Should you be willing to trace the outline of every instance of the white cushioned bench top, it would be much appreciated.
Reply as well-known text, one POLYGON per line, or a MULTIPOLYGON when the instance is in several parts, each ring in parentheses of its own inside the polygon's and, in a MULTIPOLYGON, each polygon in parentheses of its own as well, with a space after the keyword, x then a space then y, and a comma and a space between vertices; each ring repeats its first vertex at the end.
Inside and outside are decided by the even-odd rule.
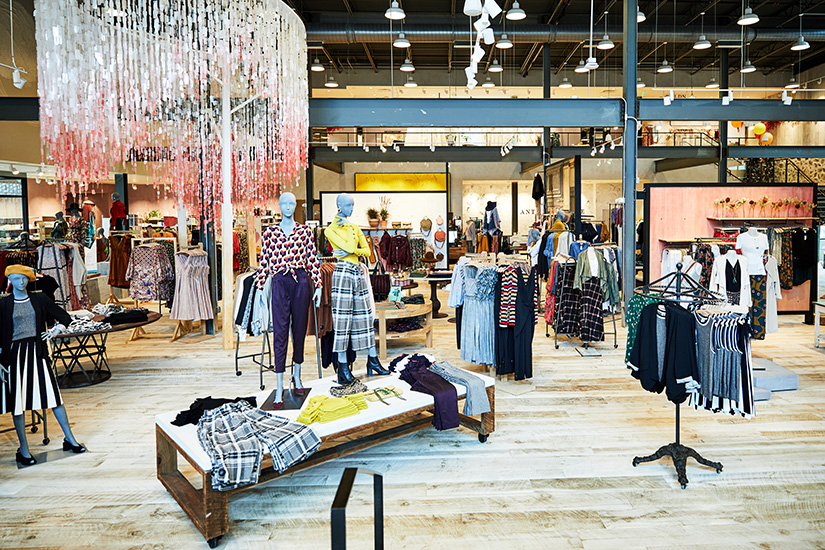
MULTIPOLYGON (((409 384, 400 380, 395 372, 390 375, 372 378, 360 377, 361 381, 370 389, 389 386, 393 386, 401 390, 404 400, 395 397, 384 400, 390 405, 377 401, 367 401, 368 408, 355 415, 327 423, 313 422, 310 426, 320 438, 324 438, 407 412, 432 405, 434 401, 432 396, 410 390, 409 384)), ((188 403, 182 403, 180 409, 160 414, 155 417, 156 425, 190 458, 204 471, 211 470, 211 460, 198 441, 196 425, 174 426, 172 422, 180 411, 186 409, 194 398, 188 403)), ((338 385, 335 376, 307 382, 305 387, 311 390, 304 404, 304 408, 311 397, 321 394, 329 395, 330 388, 338 385)), ((300 410, 280 410, 268 412, 295 421, 300 414, 300 410)), ((256 394, 258 405, 264 403, 274 387, 256 394)), ((472 373, 482 379, 487 387, 495 386, 494 378, 476 373, 472 373)), ((464 386, 453 384, 457 390, 458 398, 464 397, 467 391, 464 386)), ((237 396, 212 396, 215 397, 233 398, 237 396)), ((464 405, 459 403, 459 413, 464 405)))

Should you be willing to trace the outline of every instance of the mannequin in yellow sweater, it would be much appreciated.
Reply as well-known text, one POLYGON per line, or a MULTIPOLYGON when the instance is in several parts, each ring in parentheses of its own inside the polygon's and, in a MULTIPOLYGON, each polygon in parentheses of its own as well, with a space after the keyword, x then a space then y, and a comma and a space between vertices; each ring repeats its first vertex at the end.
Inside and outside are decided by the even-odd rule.
POLYGON ((354 199, 345 193, 337 197, 338 211, 334 220, 325 230, 325 235, 333 248, 333 253, 338 259, 332 278, 331 295, 334 337, 333 352, 338 354, 338 383, 346 385, 352 384, 356 380, 351 373, 351 366, 347 361, 347 350, 351 342, 353 351, 368 350, 367 373, 383 375, 390 374, 380 363, 375 345, 373 317, 365 274, 361 268, 359 258, 371 255, 368 244, 360 228, 346 219, 353 213, 354 199))

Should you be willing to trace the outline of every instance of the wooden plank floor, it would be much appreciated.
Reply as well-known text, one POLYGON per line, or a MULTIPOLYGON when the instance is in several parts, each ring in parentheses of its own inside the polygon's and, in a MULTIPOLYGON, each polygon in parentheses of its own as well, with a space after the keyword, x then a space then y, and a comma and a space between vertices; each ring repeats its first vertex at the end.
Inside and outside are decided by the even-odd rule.
MULTIPOLYGON (((631 460, 673 440, 673 407, 661 396, 644 392, 623 365, 623 332, 618 350, 601 343, 602 358, 582 358, 568 342, 556 351, 539 323, 534 344, 534 379, 522 382, 500 380, 497 387, 497 430, 484 445, 467 429, 438 432, 428 429, 241 493, 230 500, 230 530, 220 548, 329 549, 329 507, 344 467, 361 466, 385 473, 386 548, 422 549, 675 548, 825 548, 825 352, 812 347, 813 328, 802 324, 801 317, 781 317, 781 332, 754 344, 755 354, 775 360, 800 375, 800 391, 774 394, 772 401, 757 404, 757 417, 752 421, 683 409, 683 442, 725 465, 722 475, 688 462, 689 489, 681 491, 669 460, 632 467, 631 460)), ((258 373, 246 362, 241 378, 234 375, 232 353, 221 350, 219 337, 203 342, 146 340, 124 345, 125 333, 109 338, 112 379, 100 385, 62 392, 75 432, 91 451, 18 471, 13 460, 17 442, 13 433, 0 434, 0 548, 207 548, 202 537, 155 477, 153 417, 157 412, 186 408, 195 397, 249 395, 257 391, 258 373)), ((356 485, 348 510, 349 548, 372 548, 372 498, 369 478, 356 485)), ((455 325, 437 319, 433 354, 464 368, 455 345, 455 325)), ((421 350, 418 340, 391 342, 390 355, 421 350)), ((304 380, 315 377, 314 342, 308 338, 304 380)), ((57 456, 62 436, 50 415, 51 449, 57 456)), ((174 325, 166 319, 150 329, 171 333, 174 325)), ((40 433, 28 436, 34 452, 41 452, 40 433)), ((0 428, 12 427, 10 414, 0 418, 0 428)), ((243 345, 248 353, 259 346, 256 340, 243 345)))

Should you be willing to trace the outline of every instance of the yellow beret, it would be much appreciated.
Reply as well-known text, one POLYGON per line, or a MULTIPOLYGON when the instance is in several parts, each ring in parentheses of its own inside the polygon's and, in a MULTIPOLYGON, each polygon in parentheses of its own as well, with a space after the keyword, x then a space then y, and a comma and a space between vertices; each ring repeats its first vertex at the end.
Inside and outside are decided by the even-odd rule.
POLYGON ((5 272, 5 276, 8 277, 12 274, 18 274, 26 276, 30 281, 34 281, 36 277, 34 271, 30 268, 24 265, 15 264, 7 266, 5 272))

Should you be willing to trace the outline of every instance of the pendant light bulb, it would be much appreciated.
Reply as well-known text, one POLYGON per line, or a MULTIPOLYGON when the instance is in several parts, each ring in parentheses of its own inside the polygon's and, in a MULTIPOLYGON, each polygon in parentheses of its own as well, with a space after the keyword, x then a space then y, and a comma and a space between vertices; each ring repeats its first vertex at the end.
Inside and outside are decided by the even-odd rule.
POLYGON ((737 23, 742 26, 751 25, 756 23, 760 20, 757 14, 753 13, 752 9, 750 7, 746 7, 742 16, 738 19, 737 23))
POLYGON ((637 23, 641 23, 645 21, 646 17, 644 13, 639 9, 638 4, 637 6, 637 13, 636 17, 637 23))
POLYGON ((745 74, 754 72, 756 71, 756 67, 752 64, 750 60, 747 60, 745 65, 740 69, 740 72, 745 74))
POLYGON ((405 62, 401 65, 400 70, 403 72, 413 72, 416 70, 415 69, 414 65, 410 62, 409 58, 405 58, 405 62))
POLYGON ((483 88, 490 88, 495 87, 495 83, 492 81, 490 76, 487 76, 485 81, 482 85, 483 88))
POLYGON ((802 51, 810 48, 810 44, 804 39, 803 35, 800 35, 796 42, 792 45, 790 49, 794 51, 802 51))
POLYGON ((604 34, 603 39, 598 43, 597 48, 601 50, 608 50, 614 48, 615 44, 611 41, 608 34, 604 34))
POLYGON ((405 35, 402 31, 398 36, 393 43, 393 46, 397 48, 409 48, 411 45, 408 39, 406 39, 405 35))
POLYGON ((385 15, 386 18, 392 20, 401 20, 405 18, 405 12, 401 9, 399 5, 398 0, 392 0, 390 7, 386 10, 385 15))
POLYGON ((567 77, 564 77, 561 83, 559 84, 559 88, 566 89, 572 88, 574 86, 570 82, 567 77))
POLYGON ((705 35, 700 35, 699 39, 694 43, 693 48, 697 50, 703 50, 711 48, 712 44, 707 40, 705 35))
POLYGON ((313 62, 311 66, 311 71, 314 72, 324 72, 325 70, 324 66, 320 63, 319 59, 316 57, 313 62))
POLYGON ((785 86, 786 89, 794 89, 799 88, 799 84, 796 80, 795 77, 792 76, 789 81, 785 86))
POLYGON ((598 69, 599 65, 595 57, 589 57, 586 62, 585 67, 587 70, 593 70, 598 69))
POLYGON ((665 59, 664 59, 661 65, 657 70, 657 72, 661 74, 673 72, 673 66, 669 64, 667 60, 665 59))
POLYGON ((642 79, 640 78, 642 77, 637 77, 637 80, 636 85, 637 89, 642 88, 644 88, 646 85, 642 79))
POLYGON ((337 82, 332 75, 330 75, 328 80, 324 83, 325 87, 330 88, 336 88, 339 86, 337 82))
POLYGON ((505 16, 507 20, 515 21, 522 20, 526 18, 526 13, 520 7, 518 1, 515 1, 511 9, 507 12, 505 16))
POLYGON ((574 70, 574 72, 579 73, 585 73, 589 71, 585 65, 585 64, 584 60, 580 60, 579 64, 577 66, 574 70))
POLYGON ((494 60, 490 67, 488 71, 492 73, 498 73, 503 72, 503 68, 499 63, 497 59, 494 59, 494 60))
POLYGON ((509 40, 506 33, 502 33, 500 40, 496 42, 495 46, 499 49, 509 49, 513 47, 513 43, 509 40))
POLYGON ((414 88, 418 86, 416 82, 414 80, 412 75, 409 75, 407 80, 404 86, 410 88, 414 88))
POLYGON ((708 89, 715 89, 719 88, 719 84, 715 78, 716 77, 711 77, 711 78, 705 86, 708 89))
POLYGON ((482 4, 481 0, 465 0, 463 11, 464 14, 470 17, 475 17, 481 15, 482 11, 482 4))

